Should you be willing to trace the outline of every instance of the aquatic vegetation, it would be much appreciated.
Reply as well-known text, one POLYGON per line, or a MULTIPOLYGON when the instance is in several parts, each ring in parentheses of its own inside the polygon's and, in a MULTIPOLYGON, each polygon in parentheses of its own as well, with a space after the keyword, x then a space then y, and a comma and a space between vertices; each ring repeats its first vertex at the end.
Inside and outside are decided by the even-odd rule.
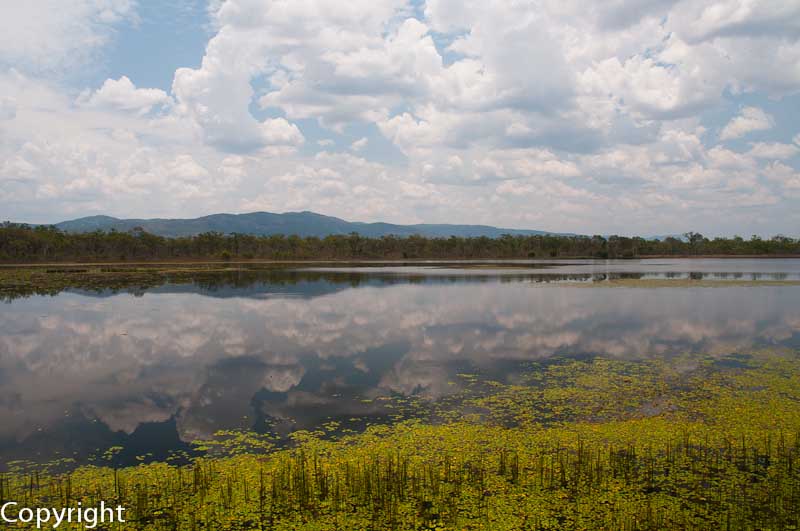
POLYGON ((207 277, 226 278, 221 275, 239 270, 220 264, 163 264, 159 266, 148 266, 144 265, 122 267, 105 264, 44 266, 30 267, 0 267, 0 298, 10 301, 16 298, 37 295, 55 295, 66 289, 74 288, 97 292, 123 290, 135 293, 169 282, 177 282, 182 283, 200 281, 207 277))
POLYGON ((733 358, 691 358, 637 363, 608 360, 563 360, 530 367, 518 385, 481 381, 480 375, 458 375, 465 383, 460 407, 454 402, 442 403, 428 420, 409 420, 331 439, 327 436, 341 428, 334 422, 315 432, 298 432, 291 447, 276 450, 270 438, 230 431, 202 444, 213 451, 184 463, 152 463, 120 469, 104 466, 85 466, 61 473, 58 467, 17 467, 0 477, 0 501, 12 500, 31 506, 70 506, 80 501, 86 506, 104 501, 128 507, 127 522, 118 529, 225 530, 274 529, 439 529, 544 530, 797 529, 800 516, 800 360, 795 352, 760 351, 733 358))
POLYGON ((800 280, 792 279, 758 278, 701 278, 697 279, 691 278, 615 278, 591 281, 568 281, 551 284, 555 287, 580 287, 603 288, 703 288, 728 287, 779 287, 800 286, 800 280))
MULTIPOLYGON (((382 262, 309 262, 270 261, 222 262, 181 261, 142 263, 84 263, 16 266, 0 265, 0 300, 9 302, 18 298, 39 295, 56 295, 65 290, 74 289, 97 293, 125 293, 141 294, 149 289, 167 284, 194 284, 200 288, 213 289, 223 286, 248 287, 262 283, 285 285, 323 280, 335 284, 354 286, 372 282, 388 285, 399 283, 508 282, 524 282, 537 287, 630 288, 784 287, 800 286, 800 281, 783 273, 745 273, 691 274, 667 273, 667 277, 649 277, 642 273, 560 273, 556 271, 540 272, 555 267, 555 263, 537 263, 534 268, 530 263, 488 262, 483 263, 415 261, 392 262, 393 266, 417 267, 417 270, 404 273, 364 271, 382 262), (450 269, 456 272, 441 273, 450 269)), ((558 266, 571 266, 567 261, 558 266)))

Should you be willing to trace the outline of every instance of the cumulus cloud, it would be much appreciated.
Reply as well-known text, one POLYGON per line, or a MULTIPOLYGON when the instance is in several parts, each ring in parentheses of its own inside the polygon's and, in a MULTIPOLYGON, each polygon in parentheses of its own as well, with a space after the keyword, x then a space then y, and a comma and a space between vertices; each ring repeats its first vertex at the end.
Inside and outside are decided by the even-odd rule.
POLYGON ((168 165, 168 175, 174 178, 191 181, 201 180, 209 175, 209 172, 195 161, 191 155, 179 155, 168 165))
POLYGON ((770 180, 778 184, 787 191, 791 191, 796 193, 800 192, 800 172, 793 168, 781 162, 776 161, 767 166, 764 172, 765 176, 770 180))
MULTIPOLYGON (((203 64, 211 63, 215 65, 197 70, 182 68, 176 71, 173 90, 177 100, 176 112, 183 118, 190 120, 196 127, 202 140, 206 143, 226 151, 236 151, 247 152, 274 145, 295 146, 304 143, 304 137, 296 125, 289 122, 284 118, 267 119, 260 121, 253 117, 248 108, 253 96, 253 92, 248 75, 243 72, 230 72, 207 57, 203 64)), ((226 62, 228 58, 220 58, 226 62)))
POLYGON ((104 211, 114 214, 183 216, 214 211, 307 209, 366 221, 423 222, 474 222, 554 230, 657 233, 704 228, 706 232, 779 232, 796 203, 786 192, 798 168, 796 129, 789 133, 781 109, 795 105, 800 94, 800 14, 795 4, 768 0, 614 0, 590 5, 576 0, 517 2, 358 0, 344 4, 330 0, 229 0, 212 2, 208 12, 213 33, 194 66, 177 68, 170 87, 140 87, 121 64, 113 77, 91 87, 73 86, 50 73, 101 53, 121 23, 136 20, 136 4, 128 0, 66 0, 61 10, 32 7, 3 7, 2 25, 27 28, 25 38, 0 49, 0 200, 31 221, 55 221, 73 213, 104 211), (728 122, 719 122, 722 109, 740 108, 728 122), (732 142, 759 131, 758 142, 732 142), (343 146, 345 153, 326 152, 332 146, 343 146))
POLYGON ((122 75, 118 80, 107 79, 99 89, 92 93, 84 93, 79 99, 79 103, 91 107, 101 107, 126 111, 132 111, 144 114, 156 107, 172 104, 172 100, 163 90, 148 88, 136 88, 129 78, 122 75))
POLYGON ((669 14, 673 25, 689 38, 695 41, 702 41, 725 37, 787 36, 796 39, 798 30, 800 30, 800 7, 797 3, 778 0, 758 0, 754 1, 736 0, 713 0, 696 2, 683 2, 680 10, 676 9, 669 14))
POLYGON ((800 153, 800 149, 797 145, 777 142, 759 142, 751 144, 751 148, 748 154, 757 158, 780 160, 789 159, 800 153))
POLYGON ((760 131, 770 129, 774 124, 774 119, 768 114, 761 109, 756 107, 746 107, 741 110, 739 114, 730 120, 720 133, 720 139, 727 140, 739 138, 753 131, 760 131))

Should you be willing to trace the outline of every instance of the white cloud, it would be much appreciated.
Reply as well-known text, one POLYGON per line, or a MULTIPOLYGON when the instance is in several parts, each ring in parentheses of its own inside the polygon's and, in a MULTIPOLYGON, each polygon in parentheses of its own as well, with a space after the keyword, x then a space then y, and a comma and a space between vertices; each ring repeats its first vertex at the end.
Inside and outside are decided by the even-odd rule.
POLYGON ((179 155, 168 165, 167 172, 168 176, 174 178, 189 181, 198 181, 203 179, 209 175, 209 172, 195 161, 190 154, 179 155))
POLYGON ((670 14, 672 27, 694 41, 701 41, 724 37, 788 36, 796 39, 800 24, 800 5, 795 2, 787 2, 780 0, 708 0, 693 2, 682 2, 679 9, 673 10, 670 14))
POLYGON ((15 100, 11 98, 8 97, 4 98, 0 98, 0 120, 11 120, 16 117, 17 106, 15 100))
POLYGON ((360 151, 366 147, 369 141, 368 137, 363 137, 353 142, 350 147, 352 151, 360 151))
POLYGON ((774 121, 772 117, 761 109, 756 107, 746 107, 741 110, 739 114, 730 120, 720 133, 720 139, 727 140, 739 138, 750 132, 757 131, 767 130, 773 127, 774 121))
POLYGON ((748 154, 753 157, 766 159, 781 160, 789 159, 800 153, 800 148, 793 144, 774 142, 768 143, 764 142, 751 143, 751 148, 748 154))
POLYGON ((288 3, 269 0, 214 0, 209 7, 213 34, 197 67, 176 69, 171 88, 136 87, 124 64, 113 65, 116 78, 91 87, 74 86, 65 72, 87 68, 86 58, 98 58, 119 24, 137 19, 133 0, 65 0, 60 11, 46 0, 19 7, 1 6, 0 45, 0 85, 0 203, 31 221, 56 220, 74 212, 176 216, 219 211, 310 209, 361 220, 474 222, 555 230, 659 233, 709 227, 732 232, 781 227, 797 200, 787 192, 796 177, 799 139, 786 134, 784 107, 795 105, 800 94, 800 15, 794 3, 760 0, 615 0, 590 4, 576 0, 464 2, 429 0, 423 5, 402 0, 302 0, 288 3), (714 145, 763 130, 759 143, 714 145), (726 124, 718 122, 720 111, 734 105, 742 110, 726 124), (349 153, 326 152, 334 144, 349 147, 349 153), (307 137, 317 140, 313 149, 300 149, 307 137), (759 107, 769 97, 772 117, 759 107))
POLYGON ((767 166, 764 171, 764 175, 770 180, 778 184, 785 189, 791 191, 800 192, 800 172, 793 168, 781 162, 776 161, 767 166))
POLYGON ((217 170, 219 177, 220 184, 224 187, 233 187, 239 184, 247 174, 247 159, 237 155, 229 155, 222 160, 217 170))
POLYGON ((147 113, 155 107, 170 105, 173 101, 165 92, 159 89, 145 88, 136 88, 129 78, 122 75, 118 80, 107 79, 100 88, 93 93, 84 93, 79 99, 79 103, 91 107, 99 107, 143 113, 147 113))
MULTIPOLYGON (((790 74, 800 55, 792 41, 770 40, 754 26, 746 34, 721 30, 740 23, 741 13, 727 4, 705 2, 698 12, 708 29, 702 31, 682 14, 687 2, 619 1, 589 8, 578 2, 544 2, 538 8, 509 1, 457 3, 435 0, 426 3, 423 16, 417 19, 403 2, 354 3, 351 21, 325 0, 310 0, 283 11, 271 2, 228 0, 214 13, 219 32, 211 41, 200 70, 178 72, 175 90, 191 110, 191 93, 202 93, 200 124, 211 144, 222 145, 224 136, 233 144, 247 144, 253 121, 246 110, 254 98, 249 81, 264 77, 269 85, 257 99, 262 109, 282 111, 289 120, 317 119, 319 123, 340 133, 352 122, 372 122, 406 154, 417 158, 436 146, 467 147, 476 144, 497 148, 536 145, 583 151, 616 141, 616 137, 641 135, 657 119, 689 116, 721 100, 726 89, 751 92, 762 87, 783 92, 800 89, 800 78, 790 74), (777 68, 766 69, 747 48, 782 49, 777 68), (197 85, 183 95, 182 85, 186 77, 197 77, 197 85), (227 90, 227 98, 215 97, 218 76, 227 90), (223 125, 235 114, 241 127, 233 131, 223 125), (445 36, 438 46, 431 37, 431 30, 445 36), (757 44, 746 41, 756 34, 764 38, 757 44)), ((748 6, 751 16, 769 18, 769 6, 748 6)))
MULTIPOLYGON (((182 68, 176 71, 173 89, 177 100, 176 111, 182 118, 189 119, 196 127, 203 142, 226 151, 252 151, 274 144, 294 146, 301 144, 304 139, 298 128, 283 118, 267 119, 263 121, 256 120, 249 111, 249 105, 254 94, 248 76, 242 72, 228 72, 221 66, 212 66, 197 70, 182 68)), ((204 64, 213 62, 204 59, 204 64)))
POLYGON ((304 143, 304 137, 296 125, 292 124, 283 118, 276 118, 272 119, 267 119, 260 123, 264 142, 268 145, 279 145, 296 146, 304 143))
POLYGON ((0 1, 0 66, 5 63, 27 71, 60 70, 79 65, 90 58, 94 52, 108 41, 113 25, 136 17, 134 0, 37 0, 28 2, 0 1))

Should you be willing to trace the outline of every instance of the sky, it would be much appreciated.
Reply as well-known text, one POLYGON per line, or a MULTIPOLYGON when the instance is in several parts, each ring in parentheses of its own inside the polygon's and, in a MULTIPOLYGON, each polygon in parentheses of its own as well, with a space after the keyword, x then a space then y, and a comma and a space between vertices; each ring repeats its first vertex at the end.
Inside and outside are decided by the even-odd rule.
POLYGON ((590 234, 677 234, 692 230, 709 235, 800 235, 800 0, 431 0, 32 0, 0 3, 0 219, 45 224, 98 213, 122 217, 192 217, 221 212, 312 211, 356 221, 467 223, 590 234))

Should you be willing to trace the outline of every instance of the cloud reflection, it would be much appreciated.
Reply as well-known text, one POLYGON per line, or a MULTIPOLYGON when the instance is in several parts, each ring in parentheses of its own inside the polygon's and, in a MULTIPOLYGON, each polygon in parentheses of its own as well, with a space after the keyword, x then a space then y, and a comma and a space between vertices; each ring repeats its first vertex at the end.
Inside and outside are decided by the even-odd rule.
POLYGON ((182 441, 208 437, 219 429, 275 427, 282 432, 311 427, 326 418, 378 414, 378 407, 360 399, 390 394, 415 395, 434 399, 459 389, 450 383, 458 372, 479 371, 498 379, 512 380, 521 362, 563 355, 640 359, 695 351, 720 356, 763 344, 800 344, 800 287, 680 289, 542 288, 523 282, 453 284, 370 286, 333 291, 314 298, 211 298, 195 293, 147 293, 143 296, 117 295, 99 299, 72 293, 16 301, 5 308, 0 327, 0 455, 18 452, 27 440, 41 433, 59 433, 70 419, 98 420, 116 435, 130 435, 146 423, 174 422, 182 441))

